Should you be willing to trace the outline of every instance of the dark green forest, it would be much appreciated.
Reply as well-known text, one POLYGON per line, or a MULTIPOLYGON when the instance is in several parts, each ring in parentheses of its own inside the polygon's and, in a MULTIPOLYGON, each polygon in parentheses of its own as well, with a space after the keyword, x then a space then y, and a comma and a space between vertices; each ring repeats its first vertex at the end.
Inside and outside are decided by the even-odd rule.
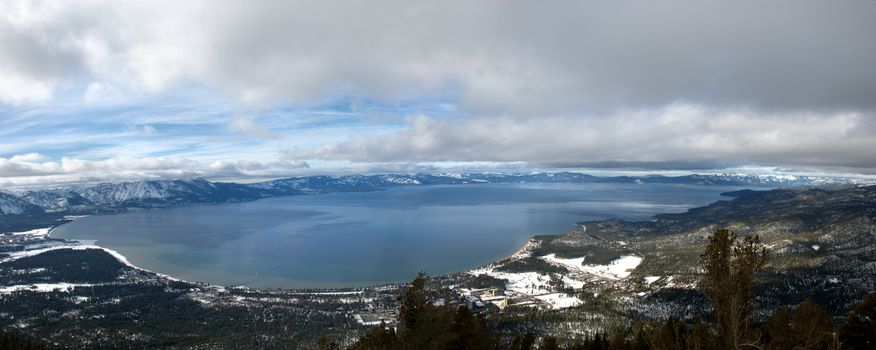
POLYGON ((32 350, 45 349, 40 342, 18 334, 8 332, 6 333, 0 332, 0 349, 7 350, 32 350))

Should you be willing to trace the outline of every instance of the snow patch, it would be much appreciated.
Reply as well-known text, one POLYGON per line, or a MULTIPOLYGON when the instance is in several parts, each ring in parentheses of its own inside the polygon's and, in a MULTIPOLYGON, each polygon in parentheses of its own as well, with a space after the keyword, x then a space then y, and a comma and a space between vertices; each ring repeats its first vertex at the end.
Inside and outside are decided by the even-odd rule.
POLYGON ((568 269, 572 272, 581 272, 590 274, 609 279, 620 279, 628 277, 631 273, 642 261, 642 257, 632 256, 624 256, 611 262, 607 265, 582 265, 586 257, 568 259, 564 258, 557 258, 554 253, 539 257, 552 264, 564 267, 568 269))
POLYGON ((557 258, 555 253, 553 253, 540 257, 541 259, 553 264, 558 265, 565 267, 574 271, 585 271, 583 263, 586 257, 575 258, 569 259, 561 258, 557 258))
POLYGON ((641 262, 643 258, 635 256, 622 256, 622 257, 613 261, 607 265, 587 265, 583 266, 584 271, 594 275, 609 279, 615 279, 613 280, 622 279, 628 277, 631 273, 641 262))
POLYGON ((60 282, 62 283, 43 283, 23 285, 17 285, 0 287, 0 294, 7 294, 18 291, 47 292, 51 292, 55 291, 62 292, 68 292, 77 287, 84 287, 93 286, 90 284, 75 284, 60 282))
POLYGON ((647 285, 649 285, 655 282, 661 278, 661 276, 648 276, 644 277, 644 280, 647 285))
POLYGON ((363 317, 359 314, 355 314, 353 317, 356 322, 362 325, 374 326, 379 325, 384 322, 384 320, 378 319, 379 320, 369 321, 364 321, 363 317))
POLYGON ((42 236, 47 236, 50 232, 51 228, 39 228, 41 229, 36 229, 28 231, 18 232, 13 232, 9 234, 13 235, 21 235, 42 236))
POLYGON ((583 302, 576 297, 568 295, 564 293, 550 293, 552 294, 547 294, 535 296, 538 299, 548 304, 554 309, 559 309, 573 307, 581 305, 583 302))
POLYGON ((478 269, 469 272, 474 276, 485 275, 499 279, 507 280, 506 289, 507 290, 529 295, 540 294, 547 290, 550 290, 550 277, 536 272, 523 272, 517 273, 497 271, 491 268, 487 269, 478 269))
POLYGON ((332 296, 349 295, 358 295, 363 294, 363 291, 359 290, 360 291, 347 291, 325 292, 298 292, 290 293, 288 294, 301 295, 328 295, 332 296))

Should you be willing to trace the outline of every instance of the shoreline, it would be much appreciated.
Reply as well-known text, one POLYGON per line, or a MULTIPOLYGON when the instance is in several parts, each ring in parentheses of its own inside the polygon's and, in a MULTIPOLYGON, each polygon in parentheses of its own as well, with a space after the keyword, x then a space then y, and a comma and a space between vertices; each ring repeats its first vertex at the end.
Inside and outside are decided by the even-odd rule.
MULTIPOLYGON (((105 252, 127 267, 137 270, 150 273, 160 277, 179 282, 213 286, 213 284, 183 280, 175 277, 139 267, 130 262, 124 255, 113 249, 100 246, 96 244, 84 244, 81 240, 75 239, 67 239, 53 238, 51 235, 56 228, 80 218, 88 216, 86 215, 68 219, 64 223, 46 228, 42 228, 21 232, 10 232, 4 234, 15 235, 27 235, 36 232, 32 237, 39 237, 43 239, 62 243, 47 247, 32 249, 26 249, 32 245, 24 245, 25 250, 20 251, 8 252, 6 258, 0 260, 0 264, 26 257, 36 256, 49 251, 66 249, 73 250, 83 250, 94 249, 101 250, 105 252), (45 230, 45 234, 40 232, 45 230)), ((217 285, 217 287, 226 287, 217 285)))
MULTIPOLYGON (((0 259, 0 263, 4 263, 22 258, 34 256, 50 251, 66 249, 73 250, 80 250, 97 249, 105 252, 127 267, 140 271, 152 274, 158 277, 177 282, 182 282, 221 289, 234 288, 243 288, 251 290, 278 291, 293 293, 306 293, 310 294, 329 293, 356 293, 368 288, 382 288, 401 285, 407 282, 390 282, 364 286, 357 286, 313 288, 254 287, 239 285, 232 286, 200 281, 192 281, 183 279, 137 266, 132 263, 122 254, 116 250, 101 246, 95 243, 88 244, 79 239, 67 238, 55 238, 50 235, 56 228, 80 218, 88 216, 84 215, 73 218, 69 218, 66 222, 46 228, 41 228, 20 232, 9 232, 3 234, 10 235, 27 235, 33 232, 45 231, 45 234, 35 234, 31 237, 38 237, 48 241, 59 242, 59 244, 43 247, 38 244, 23 244, 25 250, 12 252, 8 252, 6 258, 0 259), (27 249, 34 246, 39 247, 35 249, 27 249)), ((529 237, 523 245, 508 255, 481 265, 432 277, 464 275, 485 266, 490 266, 515 257, 526 252, 540 241, 535 238, 541 235, 534 235, 529 237)))
MULTIPOLYGON (((272 287, 271 283, 260 285, 234 285, 240 281, 234 280, 224 282, 232 282, 227 284, 195 281, 178 278, 135 265, 124 255, 116 250, 98 245, 96 241, 82 240, 74 238, 52 238, 51 235, 57 227, 86 216, 79 216, 67 215, 55 222, 43 224, 53 225, 49 229, 46 239, 62 242, 56 246, 46 247, 43 251, 68 248, 73 249, 86 249, 76 247, 89 247, 103 250, 125 265, 135 269, 147 272, 176 281, 181 281, 196 284, 207 285, 243 287, 262 290, 276 289, 281 290, 351 290, 400 284, 410 280, 369 283, 360 284, 353 281, 348 284, 334 284, 328 285, 307 287, 308 283, 300 283, 305 286, 272 287)), ((515 249, 510 251, 505 255, 495 256, 479 265, 466 266, 461 269, 447 271, 433 277, 466 275, 472 271, 485 266, 494 265, 513 258, 526 251, 537 241, 539 236, 545 235, 531 232, 524 232, 527 238, 515 249)), ((231 203, 203 203, 195 205, 216 205, 229 204, 231 203)), ((109 213, 101 213, 95 215, 111 215, 124 213, 124 211, 109 213)), ((436 184, 431 186, 456 186, 452 184, 436 184)), ((278 197, 255 198, 256 201, 278 197)), ((555 235, 562 235, 572 231, 566 231, 555 235)), ((572 227, 581 226, 580 221, 572 227)), ((548 185, 558 185, 555 183, 548 183, 548 185)), ((534 182, 529 184, 542 184, 534 182)), ((335 194, 340 192, 333 192, 329 194, 335 194)), ((277 284, 284 285, 281 281, 277 284)), ((162 208, 149 208, 153 209, 164 209, 162 208)))
MULTIPOLYGON (((407 283, 409 279, 398 281, 392 281, 358 284, 354 282, 347 284, 337 284, 326 286, 299 286, 277 287, 268 284, 255 286, 235 284, 240 281, 231 281, 227 284, 193 280, 179 278, 135 265, 123 254, 116 250, 102 246, 95 241, 83 240, 75 238, 54 238, 53 234, 58 227, 90 215, 78 216, 67 215, 54 222, 43 222, 47 225, 52 225, 48 229, 42 228, 24 232, 10 234, 23 234, 33 231, 47 230, 46 234, 41 237, 34 235, 35 238, 44 238, 44 241, 32 242, 37 244, 23 244, 26 253, 22 252, 9 254, 9 258, 18 258, 15 256, 37 255, 43 252, 59 249, 71 249, 75 250, 90 249, 99 249, 109 254, 126 266, 174 281, 185 282, 200 285, 234 288, 241 287, 257 290, 278 290, 289 291, 312 290, 324 291, 357 290, 395 285, 407 283)), ((477 265, 466 266, 460 269, 444 272, 433 277, 448 277, 469 275, 471 272, 487 266, 495 265, 519 257, 538 245, 542 241, 539 237, 548 235, 529 232, 521 245, 503 255, 494 257, 477 265)), ((573 231, 583 232, 587 230, 581 221, 573 224, 570 230, 549 236, 560 236, 573 231)), ((117 214, 117 213, 98 214, 98 215, 117 214)), ((1 263, 10 259, 0 260, 1 263)))

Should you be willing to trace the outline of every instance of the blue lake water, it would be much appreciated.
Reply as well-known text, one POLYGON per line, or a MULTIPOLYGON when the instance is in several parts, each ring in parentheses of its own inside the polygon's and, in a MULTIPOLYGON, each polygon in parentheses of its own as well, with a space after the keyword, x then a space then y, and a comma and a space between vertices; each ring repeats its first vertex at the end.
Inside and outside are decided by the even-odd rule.
POLYGON ((92 240, 99 245, 119 251, 134 265, 182 279, 228 285, 293 288, 361 286, 410 280, 420 269, 434 275, 455 272, 482 265, 509 255, 535 234, 559 234, 569 231, 579 221, 616 217, 632 220, 645 220, 657 213, 680 212, 725 198, 720 193, 740 188, 729 187, 650 184, 480 184, 468 185, 397 187, 386 191, 281 197, 246 203, 197 206, 87 217, 58 227, 52 233, 53 237, 92 240))

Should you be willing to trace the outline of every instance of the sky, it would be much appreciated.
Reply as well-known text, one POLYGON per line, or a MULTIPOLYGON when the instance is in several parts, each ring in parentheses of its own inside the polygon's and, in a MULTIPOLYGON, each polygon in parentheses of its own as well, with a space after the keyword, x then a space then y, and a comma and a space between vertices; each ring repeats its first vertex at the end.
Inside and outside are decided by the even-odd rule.
POLYGON ((671 173, 748 172, 853 175, 876 175, 876 1, 708 1, 418 1, 103 1, 0 1, 0 186, 22 186, 101 181, 192 177, 250 179, 319 174, 469 171, 558 171, 671 173))

